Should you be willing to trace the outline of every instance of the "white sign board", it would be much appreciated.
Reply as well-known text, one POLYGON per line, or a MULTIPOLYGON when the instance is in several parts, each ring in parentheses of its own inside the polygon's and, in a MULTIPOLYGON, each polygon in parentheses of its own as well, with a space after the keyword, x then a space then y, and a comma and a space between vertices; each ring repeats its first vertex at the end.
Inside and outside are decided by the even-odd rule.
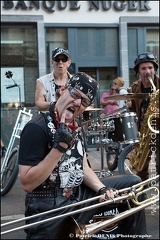
POLYGON ((20 101, 21 99, 21 102, 25 102, 24 93, 24 71, 23 67, 18 67, 14 68, 10 67, 9 68, 3 67, 5 68, 1 68, 1 103, 20 103, 20 101), (4 75, 9 71, 13 74, 12 78, 8 78, 4 75), (12 88, 6 89, 6 87, 10 86, 15 84, 19 85, 12 88))

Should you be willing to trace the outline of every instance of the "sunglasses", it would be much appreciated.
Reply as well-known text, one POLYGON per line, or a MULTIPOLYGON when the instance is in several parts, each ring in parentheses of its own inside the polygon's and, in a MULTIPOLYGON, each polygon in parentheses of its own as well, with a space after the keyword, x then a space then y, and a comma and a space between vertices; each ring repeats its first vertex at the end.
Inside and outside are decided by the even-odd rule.
POLYGON ((110 89, 114 91, 115 90, 116 92, 116 89, 110 89))
POLYGON ((68 60, 67 56, 66 58, 59 58, 57 57, 53 59, 55 62, 59 63, 61 60, 63 63, 68 61, 68 60))
POLYGON ((150 60, 154 60, 155 58, 153 54, 140 54, 138 57, 139 60, 147 59, 150 60))
POLYGON ((75 88, 69 87, 68 89, 71 96, 76 100, 77 99, 81 99, 81 104, 85 107, 87 107, 91 105, 91 101, 81 96, 81 95, 75 88))

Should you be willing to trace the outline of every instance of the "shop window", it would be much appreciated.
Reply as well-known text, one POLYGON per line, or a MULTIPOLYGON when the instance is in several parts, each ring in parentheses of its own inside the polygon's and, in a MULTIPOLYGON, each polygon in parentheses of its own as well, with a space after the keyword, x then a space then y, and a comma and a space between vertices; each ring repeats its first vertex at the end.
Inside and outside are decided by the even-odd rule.
MULTIPOLYGON (((22 94, 21 98, 25 106, 33 105, 35 97, 34 98, 35 90, 35 81, 38 75, 37 52, 37 32, 34 26, 7 26, 2 26, 1 31, 1 66, 2 70, 1 72, 2 86, 3 90, 6 86, 6 79, 9 86, 9 80, 11 86, 14 82, 10 79, 7 80, 4 74, 5 70, 12 71, 13 75, 13 78, 18 84, 19 74, 23 73, 22 79, 19 83, 22 90, 22 94), (17 70, 20 69, 20 71, 17 70)), ((2 96, 2 107, 14 107, 17 103, 18 95, 17 91, 17 96, 10 98, 8 93, 8 101, 6 95, 2 96)))
POLYGON ((116 28, 94 29, 79 28, 81 29, 77 29, 77 56, 82 57, 105 57, 105 59, 112 59, 117 57, 118 55, 118 32, 116 28))
POLYGON ((131 57, 133 56, 133 54, 137 53, 138 45, 137 38, 138 40, 138 33, 137 29, 128 29, 128 56, 131 57))
POLYGON ((142 27, 129 27, 128 30, 128 55, 129 67, 129 71, 130 85, 137 79, 135 75, 134 66, 134 62, 138 54, 145 52, 151 52, 156 56, 159 58, 159 29, 157 28, 153 28, 141 26, 142 27))
POLYGON ((99 70, 100 88, 99 86, 100 90, 99 88, 100 94, 100 98, 101 96, 104 92, 111 90, 110 89, 110 85, 117 76, 117 69, 116 67, 114 68, 102 68, 99 70))
POLYGON ((158 59, 159 61, 159 31, 156 29, 147 29, 146 34, 146 48, 147 52, 152 52, 158 59))
POLYGON ((47 64, 47 71, 48 73, 52 71, 53 69, 53 67, 51 63, 52 55, 52 51, 57 47, 63 47, 68 49, 68 38, 67 29, 62 28, 56 29, 58 28, 46 28, 46 46, 47 64))
POLYGON ((30 25, 26 25, 22 26, 21 24, 16 25, 8 25, 2 24, 1 27, 1 137, 5 145, 7 146, 9 142, 17 117, 20 104, 25 107, 34 108, 35 104, 35 90, 36 80, 38 76, 37 51, 37 33, 36 26, 30 25), (7 71, 11 71, 13 75, 12 78, 6 78, 5 74, 7 71), (10 85, 14 85, 14 81, 20 87, 13 87, 15 88, 6 89, 6 87, 10 85))

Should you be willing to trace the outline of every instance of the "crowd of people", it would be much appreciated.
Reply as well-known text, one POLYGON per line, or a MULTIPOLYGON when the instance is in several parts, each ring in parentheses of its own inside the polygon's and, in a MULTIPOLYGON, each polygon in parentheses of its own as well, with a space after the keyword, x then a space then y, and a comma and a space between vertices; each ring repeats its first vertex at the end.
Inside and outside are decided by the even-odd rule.
MULTIPOLYGON (((79 210, 82 206, 75 205, 68 207, 70 205, 96 196, 100 196, 92 203, 84 202, 83 207, 109 200, 116 199, 117 195, 116 190, 132 186, 147 178, 149 161, 147 161, 143 170, 136 175, 127 174, 112 176, 100 179, 98 177, 89 164, 87 157, 85 141, 81 126, 77 119, 93 103, 99 88, 97 81, 82 71, 71 75, 68 71, 71 61, 69 51, 61 46, 52 51, 52 60, 53 70, 51 73, 41 77, 36 82, 35 103, 39 113, 30 120, 25 126, 20 137, 19 156, 19 169, 20 179, 22 187, 26 193, 25 202, 25 216, 27 217, 48 211, 45 215, 40 215, 35 219, 27 219, 26 224, 31 224, 37 221, 42 221, 75 210, 79 210), (59 207, 59 212, 48 212, 59 207)), ((138 129, 140 130, 143 120, 145 114, 149 105, 149 99, 138 99, 130 101, 118 100, 108 100, 107 96, 115 96, 128 93, 124 86, 126 81, 121 77, 117 77, 109 86, 110 90, 102 94, 100 101, 104 114, 109 113, 125 106, 136 113, 138 117, 138 129)), ((131 85, 131 91, 134 93, 153 93, 152 83, 149 80, 149 76, 155 85, 156 89, 159 89, 159 78, 156 74, 158 67, 158 60, 150 53, 139 54, 135 61, 135 72, 139 79, 131 85)), ((49 221, 43 224, 33 226, 25 229, 27 239, 76 239, 76 235, 70 235, 71 231, 70 221, 69 217, 58 218, 56 221, 49 221)), ((126 234, 132 236, 136 234, 138 239, 147 234, 145 214, 144 209, 118 222, 118 234, 122 236, 126 234)), ((108 210, 116 206, 120 213, 128 209, 128 203, 133 206, 135 205, 129 200, 129 202, 124 200, 110 206, 106 205, 100 208, 94 208, 86 212, 82 211, 73 216, 77 223, 82 227, 90 221, 94 215, 104 213, 108 210)), ((159 154, 157 157, 157 166, 159 166, 159 154)), ((159 141, 159 134, 156 140, 159 141)), ((158 149, 159 143, 156 144, 158 149)))

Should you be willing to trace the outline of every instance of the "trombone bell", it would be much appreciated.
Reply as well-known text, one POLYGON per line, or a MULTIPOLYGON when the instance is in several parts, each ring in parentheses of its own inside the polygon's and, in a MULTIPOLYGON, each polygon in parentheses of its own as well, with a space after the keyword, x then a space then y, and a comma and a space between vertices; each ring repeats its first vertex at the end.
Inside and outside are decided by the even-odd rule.
POLYGON ((89 239, 93 237, 93 235, 104 229, 104 228, 113 224, 131 215, 136 213, 149 206, 152 204, 154 204, 159 201, 159 198, 155 197, 157 198, 152 201, 149 201, 140 205, 140 206, 132 208, 116 215, 112 218, 104 221, 100 221, 92 224, 82 225, 84 226, 79 225, 77 221, 72 217, 71 217, 70 221, 72 228, 72 232, 73 236, 77 239, 89 239))

